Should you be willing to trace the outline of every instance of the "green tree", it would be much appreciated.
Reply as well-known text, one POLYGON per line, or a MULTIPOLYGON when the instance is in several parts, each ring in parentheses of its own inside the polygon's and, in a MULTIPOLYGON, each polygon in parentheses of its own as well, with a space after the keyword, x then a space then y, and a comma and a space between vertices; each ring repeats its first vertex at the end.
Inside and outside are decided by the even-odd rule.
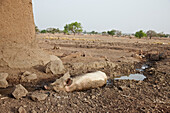
POLYGON ((35 26, 35 32, 38 33, 40 32, 40 29, 39 31, 38 26, 35 26))
POLYGON ((91 31, 90 34, 97 34, 99 33, 95 31, 91 31))
POLYGON ((163 32, 159 33, 156 35, 161 38, 162 37, 168 37, 168 34, 164 34, 163 32))
POLYGON ((77 33, 81 33, 83 30, 81 24, 82 23, 74 22, 70 24, 66 24, 66 26, 64 26, 64 33, 69 33, 70 32, 74 34, 75 35, 77 33))
POLYGON ((87 33, 86 29, 84 32, 83 30, 83 34, 87 34, 87 33))
POLYGON ((115 35, 116 31, 117 30, 110 30, 112 31, 107 31, 107 33, 113 37, 115 35))
POLYGON ((47 33, 47 31, 45 30, 41 30, 40 33, 47 33))
POLYGON ((57 29, 55 28, 48 28, 45 30, 49 33, 55 34, 57 31, 57 29))
POLYGON ((141 30, 135 33, 135 37, 141 38, 147 36, 143 31, 144 30, 141 30))
POLYGON ((152 37, 156 37, 157 35, 157 33, 156 32, 152 30, 148 30, 146 33, 149 38, 151 39, 152 37))
POLYGON ((61 31, 58 27, 56 30, 56 33, 61 33, 61 31))
POLYGON ((102 35, 107 35, 107 33, 108 32, 104 31, 103 30, 102 35))
POLYGON ((69 25, 67 23, 64 27, 64 31, 63 29, 64 34, 69 34, 69 25))

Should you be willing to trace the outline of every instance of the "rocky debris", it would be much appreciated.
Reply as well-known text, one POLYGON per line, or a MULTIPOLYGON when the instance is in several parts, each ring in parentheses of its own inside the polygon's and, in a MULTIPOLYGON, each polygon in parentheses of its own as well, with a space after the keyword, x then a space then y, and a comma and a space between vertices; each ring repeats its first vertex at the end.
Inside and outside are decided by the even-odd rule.
POLYGON ((109 61, 94 61, 96 62, 83 63, 81 62, 72 64, 72 69, 71 71, 70 69, 71 73, 76 73, 78 69, 79 71, 80 73, 80 70, 88 72, 88 71, 92 71, 101 69, 106 68, 113 69, 118 65, 114 63, 109 61), (74 71, 76 72, 71 72, 74 71))
POLYGON ((15 88, 14 92, 11 94, 17 99, 19 99, 27 95, 28 91, 20 84, 18 85, 16 85, 15 88))
POLYGON ((8 87, 8 83, 6 79, 8 77, 8 73, 0 73, 0 88, 4 88, 8 87))
POLYGON ((56 45, 54 45, 53 50, 56 50, 61 48, 56 45))
POLYGON ((35 92, 31 95, 31 99, 35 101, 42 101, 46 99, 48 95, 46 94, 35 92))
POLYGON ((48 63, 47 63, 45 67, 45 71, 46 73, 50 73, 50 72, 55 75, 59 74, 63 74, 65 71, 65 70, 64 66, 62 62, 59 58, 55 60, 52 60, 48 63))
POLYGON ((62 57, 63 60, 73 58, 83 57, 88 56, 86 54, 82 52, 77 52, 76 50, 76 52, 68 54, 65 54, 63 58, 62 57))
POLYGON ((38 113, 34 110, 32 110, 31 113, 38 113))
POLYGON ((25 108, 21 106, 20 108, 19 106, 18 112, 21 113, 27 113, 25 109, 23 109, 25 108))
POLYGON ((32 72, 25 71, 21 76, 21 81, 24 82, 29 82, 33 80, 37 79, 37 75, 35 74, 30 73, 32 72))
POLYGON ((124 90, 128 90, 129 88, 125 86, 119 86, 118 89, 122 91, 124 90))

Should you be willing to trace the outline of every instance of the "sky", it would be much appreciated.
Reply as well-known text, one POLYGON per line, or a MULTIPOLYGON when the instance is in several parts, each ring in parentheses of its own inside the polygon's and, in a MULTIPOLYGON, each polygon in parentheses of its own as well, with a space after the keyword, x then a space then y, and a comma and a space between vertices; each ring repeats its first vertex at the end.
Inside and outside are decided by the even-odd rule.
POLYGON ((35 22, 39 29, 44 29, 52 27, 56 28, 63 29, 65 25, 76 21, 81 23, 83 27, 83 30, 90 31, 94 30, 95 31, 99 32, 111 30, 113 29, 122 31, 124 33, 134 33, 139 30, 144 30, 145 32, 148 30, 155 30, 156 32, 160 32, 169 33, 170 35, 170 0, 33 0, 33 7, 35 22))

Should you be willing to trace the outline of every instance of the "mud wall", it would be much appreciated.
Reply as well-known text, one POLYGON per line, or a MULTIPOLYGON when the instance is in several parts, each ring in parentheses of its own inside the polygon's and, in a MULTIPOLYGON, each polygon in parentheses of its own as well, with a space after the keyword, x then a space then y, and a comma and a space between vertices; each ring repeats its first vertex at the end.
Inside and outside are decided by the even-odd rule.
POLYGON ((0 67, 9 66, 7 67, 14 68, 28 68, 36 65, 45 64, 49 60, 49 56, 42 51, 43 50, 38 49, 35 38, 35 28, 33 14, 32 4, 32 0, 0 0, 0 67))
POLYGON ((0 41, 0 46, 9 44, 13 43, 27 45, 31 43, 35 40, 35 28, 33 16, 32 5, 32 0, 0 0, 0 41))

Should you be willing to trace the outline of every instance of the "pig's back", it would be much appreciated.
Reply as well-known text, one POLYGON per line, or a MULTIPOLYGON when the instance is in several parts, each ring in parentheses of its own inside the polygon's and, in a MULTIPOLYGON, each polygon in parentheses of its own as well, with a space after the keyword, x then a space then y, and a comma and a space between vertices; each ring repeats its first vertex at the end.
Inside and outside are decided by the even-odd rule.
POLYGON ((107 77, 105 73, 100 71, 96 71, 98 72, 89 73, 82 75, 76 78, 75 77, 75 82, 76 84, 88 82, 93 81, 107 81, 107 77))

